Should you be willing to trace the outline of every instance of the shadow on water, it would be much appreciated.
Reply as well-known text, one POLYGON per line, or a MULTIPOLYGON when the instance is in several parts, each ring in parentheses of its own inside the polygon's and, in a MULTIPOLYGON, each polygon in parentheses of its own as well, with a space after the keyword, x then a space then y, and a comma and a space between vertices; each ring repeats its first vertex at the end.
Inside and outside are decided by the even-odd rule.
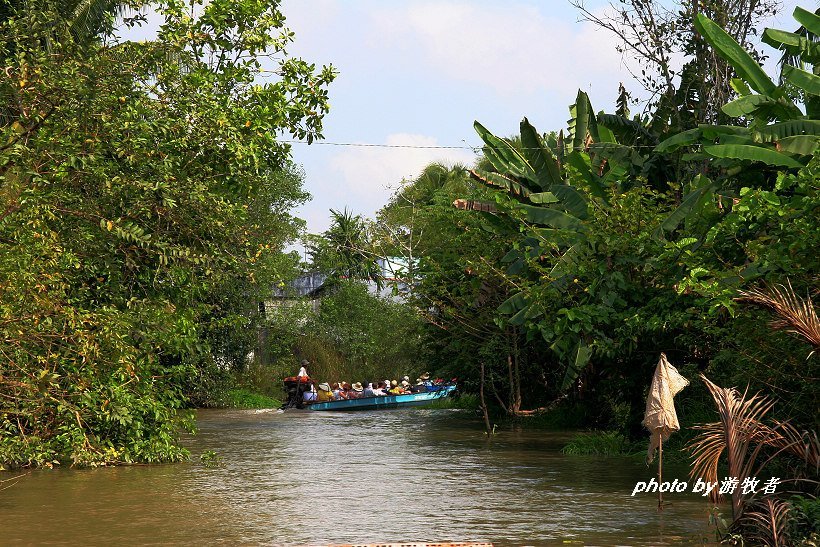
MULTIPOLYGON (((707 536, 708 502, 690 492, 665 496, 674 503, 658 514, 653 494, 630 496, 636 481, 648 481, 655 473, 637 461, 625 458, 564 456, 559 451, 571 434, 528 430, 501 431, 488 442, 479 421, 461 411, 411 409, 344 413, 200 410, 198 435, 184 438, 195 463, 82 470, 36 471, 0 494, 0 543, 63 544, 144 544, 157 543, 296 544, 420 541, 492 541, 504 545, 540 545, 567 542, 590 545, 658 545, 696 542, 707 536), (213 449, 224 463, 217 468, 198 464, 201 453, 213 449)), ((665 478, 686 480, 686 468, 667 466, 665 478)))

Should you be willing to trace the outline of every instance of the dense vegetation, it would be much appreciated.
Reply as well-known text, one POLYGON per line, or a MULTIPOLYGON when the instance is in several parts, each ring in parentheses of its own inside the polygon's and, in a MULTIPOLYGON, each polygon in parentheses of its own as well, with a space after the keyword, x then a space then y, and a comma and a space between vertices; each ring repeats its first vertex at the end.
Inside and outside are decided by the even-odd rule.
POLYGON ((300 226, 288 211, 305 199, 300 172, 290 164, 288 147, 275 140, 281 132, 309 140, 321 137, 321 119, 327 108, 326 87, 335 74, 286 55, 286 45, 293 39, 275 2, 213 0, 207 3, 172 0, 153 4, 165 20, 155 40, 139 43, 115 40, 112 34, 118 13, 127 14, 137 2, 20 2, 3 2, 0 90, 2 96, 0 174, 0 466, 45 465, 63 461, 87 465, 118 462, 178 460, 186 455, 176 442, 188 390, 212 369, 215 356, 225 363, 237 328, 248 326, 257 301, 294 261, 280 251, 300 226), (261 55, 276 59, 276 79, 260 81, 261 55))

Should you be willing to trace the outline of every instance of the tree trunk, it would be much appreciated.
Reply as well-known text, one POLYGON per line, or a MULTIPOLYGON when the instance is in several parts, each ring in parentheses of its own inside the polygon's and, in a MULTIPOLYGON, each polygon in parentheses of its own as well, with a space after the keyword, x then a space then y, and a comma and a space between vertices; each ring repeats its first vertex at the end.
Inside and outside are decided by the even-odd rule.
POLYGON ((485 384, 485 365, 483 361, 481 364, 480 391, 480 402, 484 420, 486 433, 489 437, 492 433, 491 425, 488 414, 488 409, 485 400, 484 390, 485 384))
POLYGON ((513 375, 514 381, 513 404, 513 413, 518 414, 521 409, 522 400, 521 391, 520 359, 520 350, 518 342, 518 334, 514 328, 513 333, 513 375))

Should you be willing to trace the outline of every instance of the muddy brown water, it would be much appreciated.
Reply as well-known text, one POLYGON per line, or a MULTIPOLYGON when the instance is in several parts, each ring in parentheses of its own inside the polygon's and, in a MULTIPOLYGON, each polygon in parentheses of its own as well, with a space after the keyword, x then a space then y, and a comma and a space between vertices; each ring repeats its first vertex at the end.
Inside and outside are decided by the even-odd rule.
MULTIPOLYGON (((349 413, 203 410, 198 413, 199 434, 183 439, 192 452, 192 463, 83 470, 60 469, 34 471, 0 493, 0 544, 103 545, 162 544, 288 545, 422 541, 491 541, 498 545, 658 545, 696 543, 712 537, 708 529, 709 503, 692 493, 665 494, 672 505, 658 513, 654 494, 630 495, 637 481, 648 481, 656 471, 631 458, 565 456, 559 451, 572 434, 529 430, 502 430, 488 443, 479 420, 464 411, 422 409, 349 413), (201 453, 213 449, 224 462, 217 468, 200 464, 201 453)), ((667 464, 663 479, 686 479, 686 468, 667 464)))

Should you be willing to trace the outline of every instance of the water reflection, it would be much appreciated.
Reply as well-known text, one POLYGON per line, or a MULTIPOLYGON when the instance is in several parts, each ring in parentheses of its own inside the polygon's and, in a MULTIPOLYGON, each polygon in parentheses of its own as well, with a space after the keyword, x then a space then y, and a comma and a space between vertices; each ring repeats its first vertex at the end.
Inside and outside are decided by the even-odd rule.
MULTIPOLYGON (((640 462, 623 458, 567 457, 558 451, 570 434, 535 431, 502 431, 489 443, 483 435, 480 423, 468 414, 444 410, 411 409, 352 413, 221 411, 200 411, 198 435, 184 439, 196 461, 204 450, 216 450, 225 465, 211 469, 198 463, 89 470, 35 471, 14 487, 0 493, 0 542, 48 544, 153 544, 163 543, 292 544, 421 541, 488 541, 512 545, 541 545, 575 540, 587 544, 657 545, 696 541, 706 534, 707 503, 691 493, 666 496, 675 503, 659 515, 651 497, 629 497, 636 481, 649 479, 653 472, 640 462)), ((685 469, 668 466, 664 477, 685 479, 685 469)))

